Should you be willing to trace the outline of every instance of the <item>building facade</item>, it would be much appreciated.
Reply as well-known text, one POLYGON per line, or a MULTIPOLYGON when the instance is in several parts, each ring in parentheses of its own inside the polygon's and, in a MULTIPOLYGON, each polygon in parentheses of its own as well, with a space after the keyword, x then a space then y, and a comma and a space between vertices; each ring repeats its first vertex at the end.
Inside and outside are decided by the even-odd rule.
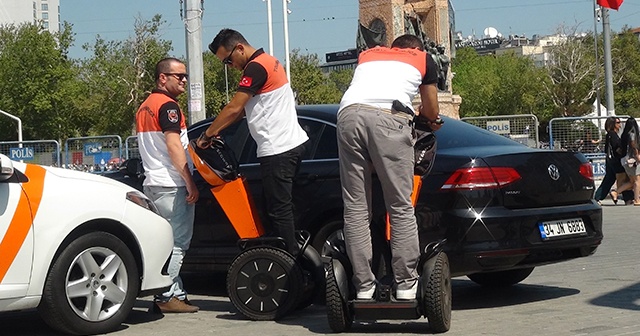
POLYGON ((39 24, 45 29, 53 33, 58 32, 60 23, 60 0, 0 0, 0 25, 10 25, 8 24, 18 25, 24 23, 34 23, 39 24))

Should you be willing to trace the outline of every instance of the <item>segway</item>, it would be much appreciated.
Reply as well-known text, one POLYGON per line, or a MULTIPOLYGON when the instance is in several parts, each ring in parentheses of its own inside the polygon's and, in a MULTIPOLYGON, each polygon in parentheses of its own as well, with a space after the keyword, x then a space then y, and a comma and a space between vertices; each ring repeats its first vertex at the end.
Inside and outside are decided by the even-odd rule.
MULTIPOLYGON (((330 261, 327 266, 326 279, 326 303, 329 326, 335 332, 341 332, 349 330, 355 320, 373 321, 378 320, 411 319, 426 317, 433 332, 445 332, 450 329, 451 319, 451 287, 449 261, 443 250, 446 240, 440 240, 426 244, 418 262, 418 270, 419 274, 417 296, 415 300, 396 300, 393 291, 394 275, 388 274, 379 278, 373 300, 356 300, 356 290, 352 283, 353 272, 348 256, 336 248, 330 252, 330 261)), ((422 177, 429 172, 434 162, 436 145, 435 136, 431 131, 417 124, 418 139, 415 146, 416 164, 414 171, 414 187, 412 193, 412 202, 415 207, 422 183, 422 177)), ((390 238, 390 223, 387 215, 385 236, 386 240, 384 248, 390 249, 388 242, 390 238)))
POLYGON ((296 231, 296 237, 300 252, 296 255, 291 255, 284 240, 279 237, 265 236, 265 231, 251 197, 246 179, 239 174, 237 161, 233 152, 221 139, 215 139, 208 149, 200 149, 193 139, 187 147, 194 165, 202 177, 211 187, 211 192, 230 221, 239 237, 240 254, 235 257, 227 273, 226 285, 230 300, 239 312, 253 320, 275 320, 284 316, 294 308, 301 309, 313 303, 324 291, 325 276, 323 263, 319 255, 313 247, 309 245, 310 235, 307 231, 296 231))

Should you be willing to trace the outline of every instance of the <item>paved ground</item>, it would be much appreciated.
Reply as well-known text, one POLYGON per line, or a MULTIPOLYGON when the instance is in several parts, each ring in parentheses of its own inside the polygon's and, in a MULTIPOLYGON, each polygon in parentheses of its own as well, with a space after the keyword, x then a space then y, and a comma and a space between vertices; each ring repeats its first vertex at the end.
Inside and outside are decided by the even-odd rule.
MULTIPOLYGON (((521 284, 502 290, 485 289, 464 278, 453 279, 453 299, 452 328, 446 335, 607 335, 640 335, 640 219, 640 207, 613 205, 610 199, 603 203, 605 240, 594 256, 558 264, 539 267, 521 284)), ((109 335, 156 336, 160 335, 187 336, 224 334, 231 335, 309 335, 330 333, 323 307, 312 306, 278 322, 260 322, 248 321, 235 312, 224 292, 224 275, 185 277, 186 286, 193 294, 190 299, 203 309, 195 314, 162 316, 149 313, 150 300, 141 298, 123 328, 109 335)), ((382 333, 390 335, 431 334, 428 323, 423 319, 406 321, 384 321, 373 324, 355 323, 349 335, 366 335, 382 333)), ((54 335, 33 311, 0 315, 0 335, 54 335)))

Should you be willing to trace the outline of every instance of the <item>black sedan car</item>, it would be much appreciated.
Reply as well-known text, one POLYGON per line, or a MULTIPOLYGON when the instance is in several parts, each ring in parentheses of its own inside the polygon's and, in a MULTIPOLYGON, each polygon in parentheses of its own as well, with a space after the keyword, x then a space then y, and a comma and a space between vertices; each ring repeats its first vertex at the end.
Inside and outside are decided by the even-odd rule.
MULTIPOLYGON (((445 118, 445 125, 437 133, 437 153, 431 173, 424 179, 416 210, 422 245, 443 238, 447 238, 445 250, 449 258, 452 276, 467 276, 478 284, 498 286, 515 284, 523 280, 538 266, 592 255, 602 241, 602 209, 593 199, 594 185, 591 165, 581 153, 532 149, 502 136, 452 118, 445 118)), ((298 105, 299 121, 310 137, 294 186, 295 211, 297 227, 311 232, 313 246, 322 254, 333 248, 343 248, 342 215, 343 206, 340 187, 336 133, 337 105, 298 105)), ((194 271, 226 270, 239 251, 237 234, 208 189, 206 182, 200 180, 201 197, 196 206, 196 219, 193 240, 182 269, 194 271)), ((255 143, 251 137, 245 119, 224 130, 222 136, 236 154, 242 175, 247 179, 257 207, 261 209, 261 183, 255 143)), ((374 238, 384 243, 385 210, 379 185, 374 192, 374 220, 372 230, 374 238)), ((197 138, 212 121, 208 119, 190 126, 189 139, 197 138)), ((379 263, 383 266, 390 256, 381 249, 379 263)))

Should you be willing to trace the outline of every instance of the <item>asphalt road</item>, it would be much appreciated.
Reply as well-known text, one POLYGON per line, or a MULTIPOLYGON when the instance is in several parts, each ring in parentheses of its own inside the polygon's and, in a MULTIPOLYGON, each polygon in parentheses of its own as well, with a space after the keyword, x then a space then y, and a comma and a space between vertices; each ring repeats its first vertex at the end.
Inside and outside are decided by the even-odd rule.
MULTIPOLYGON (((640 207, 614 205, 609 199, 603 202, 605 240, 593 256, 538 268, 522 283, 506 289, 488 289, 476 285, 465 277, 453 279, 453 301, 452 326, 447 335, 640 335, 640 219, 640 207)), ((156 336, 160 335, 187 336, 224 334, 231 335, 310 335, 331 333, 323 306, 311 306, 277 322, 263 322, 249 321, 235 311, 225 294, 224 274, 210 275, 191 275, 184 278, 192 302, 201 307, 201 312, 185 315, 163 315, 149 313, 151 298, 141 298, 121 329, 108 335, 156 336)), ((401 321, 380 321, 376 323, 355 323, 348 335, 386 334, 391 335, 432 334, 426 319, 401 321)), ((0 314, 0 335, 57 335, 44 324, 35 311, 0 314)))

